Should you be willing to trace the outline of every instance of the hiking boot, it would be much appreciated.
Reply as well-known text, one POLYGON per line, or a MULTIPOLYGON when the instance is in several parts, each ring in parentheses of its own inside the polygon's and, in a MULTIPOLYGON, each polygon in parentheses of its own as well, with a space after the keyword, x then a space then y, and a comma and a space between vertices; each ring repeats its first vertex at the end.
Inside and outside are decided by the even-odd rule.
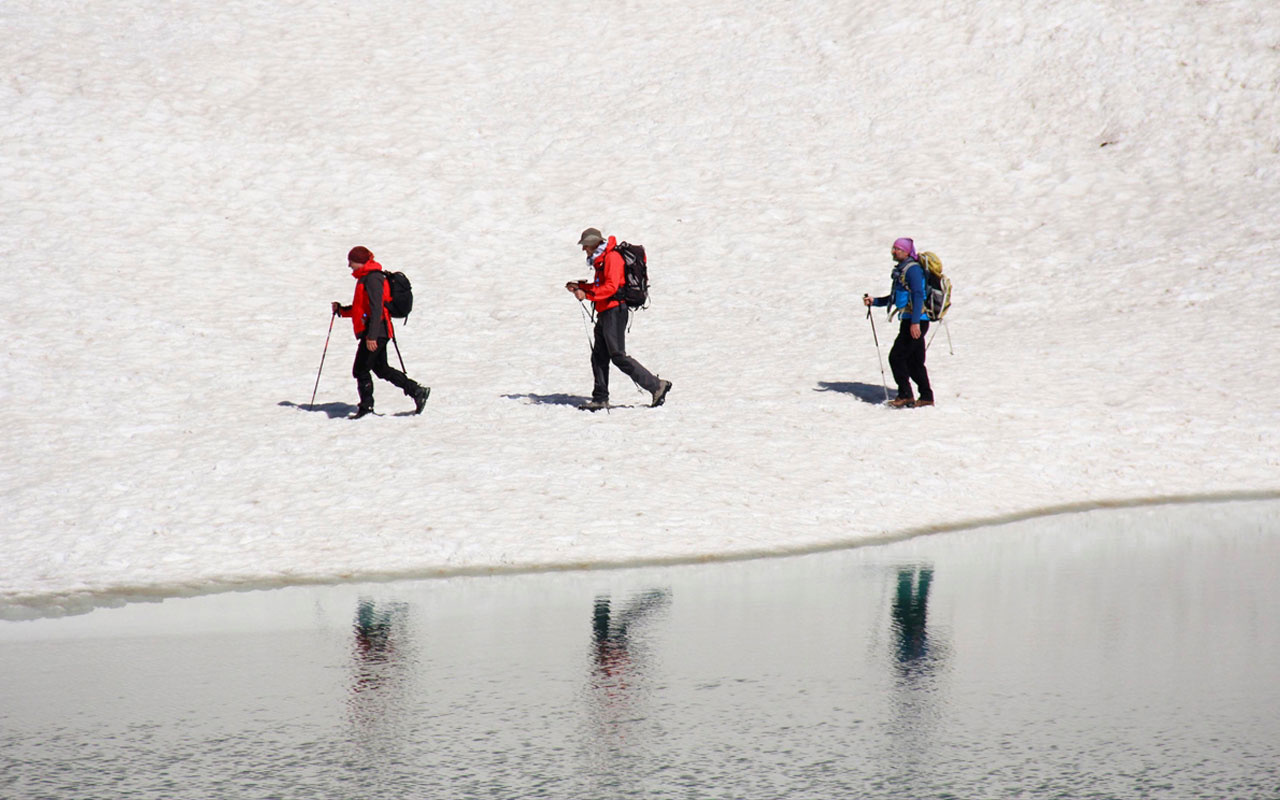
POLYGON ((892 408, 909 408, 915 406, 915 400, 910 397, 898 397, 888 402, 888 405, 892 408))
POLYGON ((373 411, 373 407, 361 405, 357 408, 356 412, 348 417, 348 419, 359 419, 374 412, 373 411))
POLYGON ((935 405, 934 401, 931 399, 928 400, 922 399, 915 401, 913 408, 930 407, 935 405))
POLYGON ((414 414, 416 415, 421 413, 432 390, 428 387, 419 385, 418 389, 412 396, 414 400, 415 406, 414 414))
POLYGON ((657 407, 663 404, 666 396, 672 387, 672 382, 665 380, 659 380, 658 388, 652 392, 652 400, 651 407, 657 407))
POLYGON ((608 401, 595 400, 591 400, 577 407, 581 410, 593 411, 606 410, 610 407, 608 401))

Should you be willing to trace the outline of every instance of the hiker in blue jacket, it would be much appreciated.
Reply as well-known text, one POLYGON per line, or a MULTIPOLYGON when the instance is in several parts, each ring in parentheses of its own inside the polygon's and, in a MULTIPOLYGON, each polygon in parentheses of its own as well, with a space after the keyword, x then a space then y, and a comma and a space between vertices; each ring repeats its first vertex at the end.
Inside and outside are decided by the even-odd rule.
POLYGON ((924 336, 930 326, 925 307, 926 280, 923 267, 918 263, 913 239, 903 237, 894 242, 891 252, 895 265, 891 273, 892 287, 889 295, 875 298, 865 294, 863 298, 865 306, 893 306, 889 316, 898 313, 900 321, 900 331, 889 353, 889 363, 897 385, 897 397, 888 404, 894 408, 934 406, 934 399, 925 365, 926 343, 924 336), (919 398, 915 399, 910 382, 915 381, 919 391, 919 398))

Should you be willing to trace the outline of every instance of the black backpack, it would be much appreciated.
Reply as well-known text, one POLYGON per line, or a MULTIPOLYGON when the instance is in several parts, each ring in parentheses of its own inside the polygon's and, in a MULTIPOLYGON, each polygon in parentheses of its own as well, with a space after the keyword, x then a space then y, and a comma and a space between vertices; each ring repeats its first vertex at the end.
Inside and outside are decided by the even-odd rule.
POLYGON ((631 309, 647 308, 649 284, 647 273, 647 257, 643 245, 621 242, 613 248, 623 257, 625 278, 623 284, 613 298, 622 301, 631 309))
POLYGON ((392 318, 406 319, 413 307, 413 291, 410 281, 403 272, 383 272, 384 276, 390 288, 390 297, 385 306, 392 318))

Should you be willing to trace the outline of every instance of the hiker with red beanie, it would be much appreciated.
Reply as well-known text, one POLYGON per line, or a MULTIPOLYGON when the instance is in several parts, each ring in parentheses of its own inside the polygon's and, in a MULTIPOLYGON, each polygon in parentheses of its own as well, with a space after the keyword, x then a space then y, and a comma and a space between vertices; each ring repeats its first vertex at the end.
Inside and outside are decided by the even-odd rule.
POLYGON ((672 381, 659 379, 625 352, 625 336, 629 311, 627 305, 618 295, 625 282, 624 258, 615 249, 618 241, 612 235, 606 239, 597 228, 588 228, 582 233, 578 244, 586 254, 587 263, 595 273, 591 281, 571 281, 565 286, 579 301, 592 300, 596 318, 591 360, 594 383, 591 400, 579 407, 591 411, 609 408, 609 372, 611 362, 651 396, 651 407, 661 406, 672 386, 672 381))
POLYGON ((359 341, 352 372, 357 384, 360 405, 350 419, 358 419, 374 412, 373 375, 392 383, 414 400, 415 407, 414 414, 421 414, 431 388, 422 386, 388 364, 387 342, 395 336, 390 315, 385 305, 391 298, 390 288, 380 265, 367 247, 357 246, 349 251, 348 265, 357 283, 351 305, 344 306, 335 300, 332 304, 333 313, 352 319, 355 336, 359 341))
POLYGON ((863 301, 866 306, 892 306, 890 316, 897 312, 900 320, 900 331, 889 353, 889 363, 898 387, 897 397, 888 404, 896 408, 916 408, 934 405, 934 397, 925 365, 926 341, 924 337, 930 322, 925 307, 926 279, 912 239, 903 237, 894 242, 890 252, 895 264, 891 274, 891 291, 889 295, 873 298, 864 294, 863 301), (911 385, 914 380, 919 390, 919 399, 914 398, 911 385))

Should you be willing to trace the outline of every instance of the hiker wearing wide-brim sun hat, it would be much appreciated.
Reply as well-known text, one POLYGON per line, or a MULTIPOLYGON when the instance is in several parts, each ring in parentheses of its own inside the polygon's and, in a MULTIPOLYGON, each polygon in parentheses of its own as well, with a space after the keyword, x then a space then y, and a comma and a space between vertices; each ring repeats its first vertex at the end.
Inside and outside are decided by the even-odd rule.
POLYGON ((577 244, 584 248, 596 249, 604 239, 602 232, 596 228, 587 228, 582 233, 577 244))
POLYGON ((911 238, 903 237, 895 240, 891 248, 891 256, 895 263, 891 275, 891 292, 887 295, 874 298, 864 294, 863 301, 866 306, 892 306, 900 318, 900 331, 889 353, 889 363, 898 387, 898 396, 888 403, 893 407, 902 408, 934 406, 934 397, 926 366, 926 342, 925 337, 930 323, 925 307, 927 285, 923 267, 918 263, 915 243, 911 238), (914 396, 911 384, 914 380, 919 391, 918 399, 914 396))
POLYGON ((596 320, 591 356, 593 379, 592 399, 580 407, 592 411, 609 408, 609 372, 611 364, 615 365, 651 396, 651 407, 662 405, 672 385, 671 381, 659 379, 625 351, 625 336, 629 311, 626 304, 618 296, 626 280, 624 259, 616 249, 617 241, 611 236, 606 238, 598 228, 591 227, 583 230, 578 241, 594 274, 593 280, 569 281, 565 287, 580 301, 591 300, 594 305, 596 320))
POLYGON ((347 260, 352 276, 357 281, 352 303, 345 306, 336 301, 332 303, 333 313, 352 320, 354 333, 359 343, 352 370, 352 374, 357 383, 359 406, 351 418, 358 419, 374 412, 373 375, 387 381, 399 388, 414 401, 415 414, 421 413, 431 389, 409 378, 401 371, 391 367, 388 361, 387 345, 395 336, 389 309, 385 306, 391 298, 389 285, 381 266, 367 247, 357 246, 348 251, 347 260))

